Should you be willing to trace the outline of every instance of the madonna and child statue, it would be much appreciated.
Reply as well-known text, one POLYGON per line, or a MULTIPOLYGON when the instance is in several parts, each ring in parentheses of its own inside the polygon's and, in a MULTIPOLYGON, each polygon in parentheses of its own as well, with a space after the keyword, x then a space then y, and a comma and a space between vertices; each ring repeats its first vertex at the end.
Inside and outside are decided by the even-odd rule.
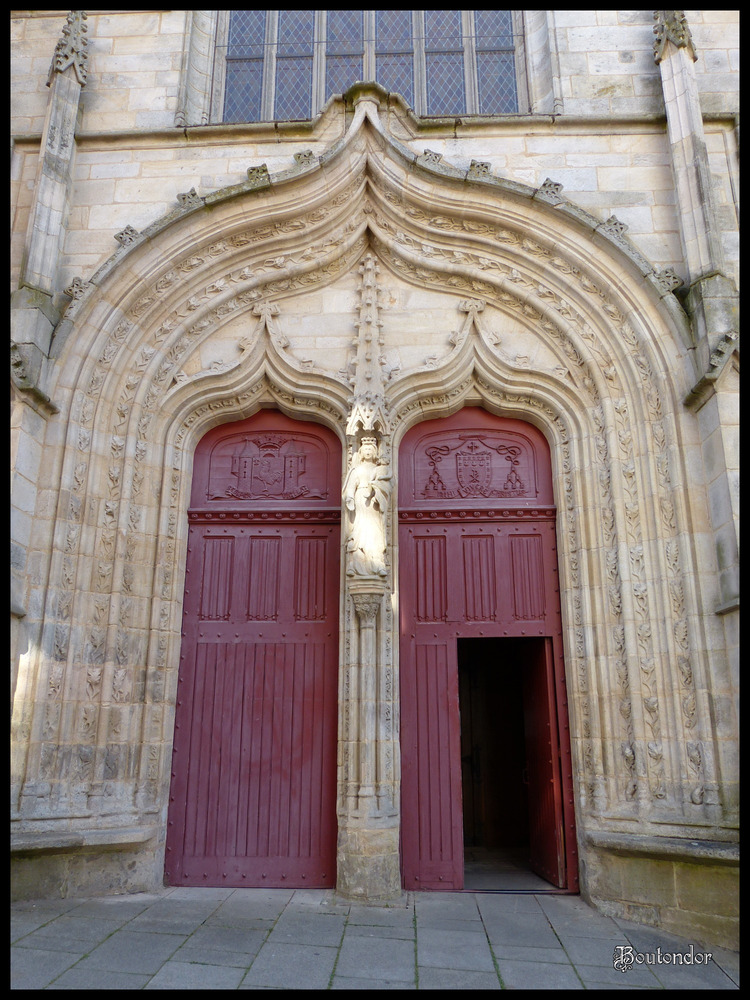
POLYGON ((390 492, 391 473, 388 467, 379 461, 378 440, 375 436, 364 436, 346 479, 343 492, 345 506, 348 512, 347 571, 348 576, 383 578, 386 574, 385 557, 386 548, 385 518, 390 492))

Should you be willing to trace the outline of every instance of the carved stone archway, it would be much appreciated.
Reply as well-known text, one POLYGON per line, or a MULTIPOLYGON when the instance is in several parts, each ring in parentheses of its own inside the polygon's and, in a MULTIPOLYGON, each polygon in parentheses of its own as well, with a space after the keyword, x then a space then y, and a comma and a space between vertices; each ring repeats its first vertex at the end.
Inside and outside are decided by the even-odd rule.
POLYGON ((255 166, 239 189, 185 198, 180 207, 143 233, 124 233, 120 250, 83 285, 57 330, 45 390, 60 409, 45 444, 60 466, 60 489, 43 501, 54 506, 54 546, 31 601, 30 644, 16 720, 22 745, 14 793, 16 828, 31 847, 43 817, 47 846, 62 852, 71 831, 89 849, 120 846, 101 863, 110 884, 144 888, 160 880, 177 666, 187 497, 192 449, 206 429, 266 406, 325 423, 347 444, 346 476, 364 465, 381 486, 375 514, 386 544, 369 565, 351 557, 342 577, 342 647, 340 663, 339 889, 349 895, 380 899, 398 893, 398 724, 395 589, 395 456, 402 434, 418 420, 474 405, 536 423, 550 441, 557 507, 562 601, 582 852, 590 861, 586 890, 597 899, 611 891, 596 864, 602 850, 636 851, 630 832, 687 842, 701 828, 709 839, 728 839, 733 818, 732 749, 712 717, 709 703, 726 667, 710 630, 707 594, 714 580, 696 555, 695 526, 702 524, 706 485, 690 460, 699 438, 694 418, 681 404, 696 379, 687 325, 669 284, 629 245, 616 219, 602 224, 568 203, 552 183, 535 190, 497 180, 481 162, 462 171, 428 150, 418 157, 390 136, 382 122, 387 100, 376 87, 353 93, 351 126, 323 158, 299 156, 294 170, 278 178, 255 166), (329 345, 321 331, 335 302, 346 302, 329 345), (118 859, 137 857, 135 876, 118 859), (419 328, 416 301, 427 317, 419 328))

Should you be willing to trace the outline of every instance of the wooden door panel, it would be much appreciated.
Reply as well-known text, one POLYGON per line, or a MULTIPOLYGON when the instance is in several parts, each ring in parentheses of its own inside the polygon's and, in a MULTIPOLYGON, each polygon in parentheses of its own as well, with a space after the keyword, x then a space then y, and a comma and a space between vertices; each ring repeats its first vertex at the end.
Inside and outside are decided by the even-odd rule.
POLYGON ((543 556, 543 539, 540 533, 521 533, 510 535, 510 563, 514 618, 518 620, 543 620, 546 614, 544 561, 543 556))
MULTIPOLYGON (((463 884, 463 840, 461 806, 461 762, 456 643, 458 638, 535 639, 536 649, 560 648, 562 634, 556 561, 555 512, 549 448, 542 434, 532 426, 469 407, 449 418, 427 421, 412 428, 403 438, 399 459, 400 574, 402 730, 402 828, 404 887, 457 888, 463 884)), ((532 673, 526 704, 538 707, 529 723, 531 750, 530 776, 539 798, 534 817, 534 854, 555 884, 577 885, 574 851, 564 846, 575 842, 569 748, 562 751, 567 767, 559 768, 557 716, 567 717, 562 663, 546 652, 518 665, 532 673)))
POLYGON ((206 437, 206 455, 197 453, 193 497, 202 505, 191 508, 181 658, 177 699, 166 869, 171 884, 245 886, 334 886, 335 879, 336 816, 335 812, 338 662, 339 509, 324 509, 326 496, 338 504, 338 494, 324 478, 338 473, 337 442, 313 424, 297 437, 292 421, 265 413, 254 419, 213 431, 206 437))
POLYGON ((455 645, 439 643, 415 643, 413 654, 415 667, 407 688, 402 689, 402 742, 408 742, 414 762, 404 775, 403 815, 404 839, 404 865, 406 884, 408 888, 459 889, 463 887, 460 760, 460 731, 457 714, 452 710, 458 699, 455 645))
POLYGON ((462 539, 463 595, 463 610, 462 620, 469 622, 489 622, 497 619, 498 605, 498 593, 497 562, 495 556, 495 536, 490 533, 463 535, 462 539))
POLYGON ((563 840, 563 819, 558 749, 559 745, 554 697, 553 679, 551 675, 551 641, 534 642, 533 654, 528 660, 524 674, 524 722, 528 779, 530 858, 532 869, 556 886, 565 886, 565 860, 563 840))

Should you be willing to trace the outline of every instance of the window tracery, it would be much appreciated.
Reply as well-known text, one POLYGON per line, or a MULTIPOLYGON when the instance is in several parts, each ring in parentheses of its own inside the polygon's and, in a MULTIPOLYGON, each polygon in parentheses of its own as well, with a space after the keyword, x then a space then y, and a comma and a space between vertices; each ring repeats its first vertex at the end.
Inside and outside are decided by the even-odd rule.
POLYGON ((341 93, 358 80, 375 80, 387 90, 399 93, 419 115, 438 116, 512 114, 520 111, 517 36, 521 33, 519 12, 487 10, 475 11, 415 11, 393 10, 361 11, 274 11, 250 10, 218 12, 213 120, 230 122, 310 119, 334 93, 341 93))

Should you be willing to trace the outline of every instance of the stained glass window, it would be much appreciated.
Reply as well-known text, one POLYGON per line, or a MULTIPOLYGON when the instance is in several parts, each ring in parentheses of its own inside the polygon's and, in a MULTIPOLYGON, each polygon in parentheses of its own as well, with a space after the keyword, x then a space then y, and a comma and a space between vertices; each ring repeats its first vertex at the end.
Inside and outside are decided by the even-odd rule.
POLYGON ((327 11, 326 28, 326 79, 325 96, 327 100, 333 93, 343 93, 355 82, 363 79, 364 34, 363 11, 327 11))
POLYGON ((515 57, 512 26, 511 11, 478 10, 474 12, 479 106, 479 114, 499 114, 516 112, 518 107, 515 66, 515 57))
POLYGON ((255 121, 261 118, 262 77, 265 52, 265 34, 266 20, 265 11, 234 11, 230 20, 227 57, 224 112, 224 120, 228 122, 255 121))
POLYGON ((400 94, 410 106, 414 107, 414 50, 411 12, 400 10, 375 10, 375 55, 376 79, 385 89, 400 94))
POLYGON ((464 58, 461 25, 461 11, 424 11, 427 115, 453 115, 466 113, 464 71, 464 58))
POLYGON ((313 34, 314 24, 314 11, 278 11, 278 38, 276 55, 275 118, 281 120, 308 119, 312 117, 313 34))
POLYGON ((223 120, 227 122, 310 119, 332 94, 345 92, 356 81, 373 78, 390 92, 399 94, 418 114, 430 116, 485 115, 517 113, 518 105, 512 11, 480 10, 407 11, 403 10, 267 11, 229 11, 226 47, 220 47, 226 56, 223 120))

